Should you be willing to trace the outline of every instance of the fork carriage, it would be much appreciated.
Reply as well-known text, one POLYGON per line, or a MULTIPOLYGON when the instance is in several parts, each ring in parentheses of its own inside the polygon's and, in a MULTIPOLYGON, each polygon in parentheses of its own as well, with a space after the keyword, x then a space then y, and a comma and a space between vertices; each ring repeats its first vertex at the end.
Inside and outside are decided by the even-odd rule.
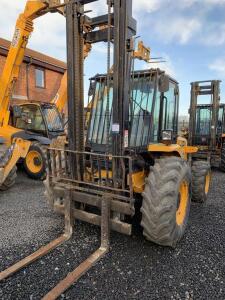
POLYGON ((64 213, 64 202, 65 194, 70 190, 72 203, 72 209, 74 218, 100 226, 101 222, 101 218, 98 211, 101 207, 101 198, 106 196, 110 201, 110 226, 112 230, 129 235, 131 234, 131 224, 127 222, 134 214, 134 193, 133 186, 134 166, 134 159, 130 156, 117 156, 95 153, 74 151, 51 148, 47 152, 48 162, 48 178, 45 184, 48 199, 50 204, 57 212, 64 213), (78 169, 72 170, 70 163, 72 160, 80 163, 83 167, 83 172, 78 169))

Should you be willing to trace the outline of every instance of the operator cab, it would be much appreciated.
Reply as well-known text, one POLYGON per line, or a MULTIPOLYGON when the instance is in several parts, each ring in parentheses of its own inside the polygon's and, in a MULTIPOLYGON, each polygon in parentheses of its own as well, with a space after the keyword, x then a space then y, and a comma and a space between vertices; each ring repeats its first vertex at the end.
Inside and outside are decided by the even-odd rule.
MULTIPOLYGON (((210 146, 212 119, 212 105, 208 104, 207 105, 203 104, 198 104, 196 110, 196 123, 194 137, 194 143, 197 145, 206 146, 210 146)), ((217 123, 216 128, 216 137, 217 143, 219 143, 225 128, 225 104, 220 104, 217 123)))
MULTIPOLYGON (((148 70, 136 71, 132 74, 129 107, 124 110, 130 111, 127 115, 127 121, 129 130, 124 134, 127 135, 127 143, 126 148, 133 149, 141 148, 145 151, 150 143, 157 143, 162 141, 162 132, 167 131, 171 134, 171 138, 174 142, 177 136, 178 126, 178 114, 179 92, 178 83, 159 69, 150 69, 148 70)), ((86 146, 94 151, 100 152, 105 151, 107 140, 107 126, 109 126, 109 143, 112 144, 112 110, 113 88, 113 78, 111 78, 109 97, 107 91, 107 75, 97 75, 90 79, 89 100, 88 108, 90 108, 85 118, 89 119, 86 146), (109 98, 109 113, 107 113, 107 98, 109 98)))
POLYGON ((59 112, 57 108, 54 104, 48 103, 31 103, 27 104, 22 104, 17 106, 13 106, 13 126, 19 129, 22 129, 31 133, 39 134, 48 138, 52 139, 64 133, 64 128, 63 121, 59 112))

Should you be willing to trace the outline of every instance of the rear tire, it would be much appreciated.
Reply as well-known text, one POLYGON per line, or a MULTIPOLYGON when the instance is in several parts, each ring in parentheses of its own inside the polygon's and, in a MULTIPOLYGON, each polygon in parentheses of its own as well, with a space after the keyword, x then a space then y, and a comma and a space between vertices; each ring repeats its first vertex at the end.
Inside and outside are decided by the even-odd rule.
POLYGON ((12 187, 15 183, 15 182, 17 175, 17 168, 15 165, 5 180, 1 186, 0 184, 0 189, 1 191, 5 191, 12 187))
POLYGON ((30 147, 26 157, 23 162, 24 168, 28 176, 33 179, 38 180, 44 180, 46 177, 46 170, 47 164, 46 151, 42 145, 38 142, 33 142, 30 147))
POLYGON ((194 161, 192 167, 192 200, 193 202, 204 203, 207 199, 207 195, 209 190, 211 178, 211 172, 210 163, 206 161, 194 161))
POLYGON ((141 210, 142 214, 142 219, 141 224, 143 228, 143 234, 146 239, 160 245, 175 247, 177 243, 183 236, 188 220, 189 215, 191 194, 190 190, 191 184, 191 175, 190 168, 186 162, 182 159, 177 157, 169 157, 156 160, 154 167, 151 167, 149 175, 146 180, 145 189, 142 195, 143 197, 143 201, 141 210))
POLYGON ((221 156, 220 167, 221 171, 225 172, 225 141, 222 146, 221 152, 221 156))

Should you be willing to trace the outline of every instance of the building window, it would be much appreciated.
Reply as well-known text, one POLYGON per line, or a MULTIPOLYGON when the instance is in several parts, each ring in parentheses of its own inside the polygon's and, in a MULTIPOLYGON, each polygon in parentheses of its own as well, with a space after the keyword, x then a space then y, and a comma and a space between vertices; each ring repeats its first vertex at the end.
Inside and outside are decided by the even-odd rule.
POLYGON ((36 68, 35 71, 35 77, 36 87, 43 88, 45 88, 45 73, 44 69, 40 69, 36 68))

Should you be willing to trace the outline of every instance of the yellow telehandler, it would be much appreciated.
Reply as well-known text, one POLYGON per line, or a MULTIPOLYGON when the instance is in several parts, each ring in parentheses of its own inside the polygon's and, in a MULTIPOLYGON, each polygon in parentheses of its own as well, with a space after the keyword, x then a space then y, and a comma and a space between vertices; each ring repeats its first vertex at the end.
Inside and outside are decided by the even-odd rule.
MULTIPOLYGON (((38 0, 34 1, 28 0, 25 7, 24 12, 20 14, 15 27, 15 31, 3 71, 0 80, 0 131, 6 146, 10 146, 15 137, 30 141, 30 148, 27 154, 23 159, 24 168, 30 177, 36 179, 44 179, 46 172, 46 149, 51 143, 53 139, 64 134, 64 125, 62 117, 62 112, 65 106, 67 97, 66 93, 67 85, 67 78, 66 74, 63 76, 59 90, 51 103, 24 103, 20 105, 16 105, 10 108, 10 100, 13 90, 14 85, 18 78, 19 74, 19 70, 24 58, 25 50, 30 36, 33 31, 33 20, 49 12, 59 12, 63 14, 61 1, 46 1, 38 0)), ((86 56, 90 48, 87 45, 84 51, 84 56, 86 56)))

